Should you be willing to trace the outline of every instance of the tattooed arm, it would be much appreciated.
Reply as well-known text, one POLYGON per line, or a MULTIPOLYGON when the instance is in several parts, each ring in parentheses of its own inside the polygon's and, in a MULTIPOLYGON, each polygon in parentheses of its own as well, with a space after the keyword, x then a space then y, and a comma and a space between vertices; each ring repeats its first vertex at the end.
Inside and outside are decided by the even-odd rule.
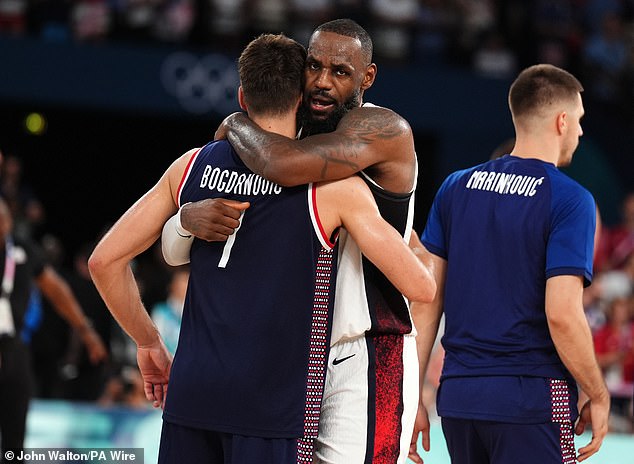
POLYGON ((301 140, 290 139, 263 130, 253 123, 243 114, 234 114, 226 119, 216 135, 221 136, 225 135, 245 164, 253 171, 272 181, 284 186, 292 186, 312 182, 345 178, 361 170, 371 167, 373 177, 385 188, 397 192, 410 191, 413 182, 415 157, 411 128, 405 120, 391 110, 379 107, 360 107, 344 115, 335 132, 311 136, 301 140))

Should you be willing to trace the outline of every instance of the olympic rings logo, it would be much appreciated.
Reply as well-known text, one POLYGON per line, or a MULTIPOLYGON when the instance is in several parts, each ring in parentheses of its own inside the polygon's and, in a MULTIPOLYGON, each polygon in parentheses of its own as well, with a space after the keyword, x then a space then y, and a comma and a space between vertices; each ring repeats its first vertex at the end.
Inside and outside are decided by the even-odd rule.
POLYGON ((237 88, 239 84, 239 78, 235 62, 222 55, 216 54, 211 54, 200 57, 184 52, 177 52, 171 54, 163 61, 160 72, 161 81, 166 91, 177 99, 182 107, 187 111, 196 114, 202 114, 212 111, 223 114, 238 110, 237 95, 237 88))

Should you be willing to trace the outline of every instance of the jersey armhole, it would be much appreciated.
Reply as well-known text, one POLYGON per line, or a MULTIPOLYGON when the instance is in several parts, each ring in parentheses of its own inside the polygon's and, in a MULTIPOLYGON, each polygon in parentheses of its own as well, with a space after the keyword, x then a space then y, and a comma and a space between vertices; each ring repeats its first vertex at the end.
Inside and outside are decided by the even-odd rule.
POLYGON ((312 183, 308 185, 308 200, 310 215, 314 230, 322 245, 326 249, 330 250, 334 248, 336 240, 338 236, 338 230, 333 234, 332 241, 330 237, 327 236, 319 217, 316 199, 316 190, 315 185, 312 183))
POLYGON ((194 161, 202 149, 202 146, 192 154, 190 158, 184 171, 177 189, 176 200, 177 198, 177 206, 179 209, 182 205, 181 199, 182 189, 186 181, 189 176, 194 163, 194 161))

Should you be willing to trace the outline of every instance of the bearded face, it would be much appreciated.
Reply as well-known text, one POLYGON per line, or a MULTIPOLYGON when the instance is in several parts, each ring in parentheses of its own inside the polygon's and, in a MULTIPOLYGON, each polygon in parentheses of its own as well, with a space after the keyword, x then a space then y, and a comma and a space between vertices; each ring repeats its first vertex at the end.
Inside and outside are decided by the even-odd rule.
POLYGON ((327 113, 317 113, 312 111, 310 106, 307 102, 316 98, 328 98, 327 94, 322 96, 325 92, 318 89, 304 97, 304 103, 300 108, 298 112, 298 127, 302 127, 302 137, 317 134, 333 132, 344 115, 349 111, 360 106, 360 91, 356 90, 344 101, 340 104, 334 103, 332 110, 327 113))

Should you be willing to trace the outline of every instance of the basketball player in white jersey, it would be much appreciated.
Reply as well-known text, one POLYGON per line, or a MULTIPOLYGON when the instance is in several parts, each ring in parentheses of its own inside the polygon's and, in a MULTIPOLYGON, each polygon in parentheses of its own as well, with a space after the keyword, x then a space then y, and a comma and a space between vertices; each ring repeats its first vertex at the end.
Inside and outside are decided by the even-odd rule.
MULTIPOLYGON (((376 66, 372 61, 372 42, 365 30, 351 20, 335 20, 319 26, 310 39, 305 75, 304 104, 300 110, 302 129, 300 140, 290 140, 262 130, 239 113, 226 118, 216 137, 227 137, 243 160, 252 170, 277 183, 290 186, 312 181, 343 178, 359 172, 372 191, 382 214, 407 240, 411 233, 414 193, 416 183, 417 163, 411 129, 406 121, 391 110, 362 103, 363 93, 374 83, 376 66)), ((361 254, 355 243, 343 234, 341 240, 330 359, 315 460, 324 463, 355 463, 404 462, 409 453, 416 455, 417 434, 412 436, 414 421, 419 403, 419 372, 416 353, 415 336, 407 303, 400 294, 361 254)), ((182 226, 192 234, 205 240, 225 240, 238 225, 236 212, 226 205, 208 201, 188 205, 179 213, 182 226)), ((422 424, 423 447, 429 447, 428 424, 422 424)))

